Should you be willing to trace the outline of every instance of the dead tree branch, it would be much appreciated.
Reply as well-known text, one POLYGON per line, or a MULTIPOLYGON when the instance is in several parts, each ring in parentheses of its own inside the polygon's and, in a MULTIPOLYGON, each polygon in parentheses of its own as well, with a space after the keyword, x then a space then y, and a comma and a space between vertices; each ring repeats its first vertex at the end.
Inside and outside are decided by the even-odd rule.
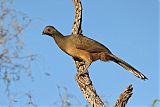
MULTIPOLYGON (((86 99, 92 106, 97 107, 104 107, 104 104, 100 98, 97 94, 95 89, 90 78, 88 73, 87 73, 82 76, 83 75, 79 75, 84 69, 85 68, 85 64, 84 62, 74 58, 75 63, 76 65, 77 71, 76 80, 80 88, 83 93, 83 94, 86 99)), ((81 26, 82 20, 82 5, 80 0, 73 0, 74 5, 75 9, 75 17, 72 29, 72 34, 81 34, 82 32, 81 26)))
MULTIPOLYGON (((30 25, 31 21, 32 21, 30 17, 22 12, 18 11, 15 7, 14 4, 14 0, 1 0, 0 3, 0 82, 2 82, 1 86, 5 88, 0 91, 5 93, 3 97, 3 99, 9 103, 8 105, 10 106, 13 104, 12 103, 16 102, 14 92, 13 90, 16 90, 11 87, 16 85, 14 84, 18 81, 20 81, 24 73, 27 76, 32 78, 32 74, 31 65, 33 61, 36 57, 36 55, 30 54, 24 54, 23 51, 24 47, 24 43, 21 37, 20 37, 24 30, 30 25)), ((2 98, 2 93, 1 96, 2 98)))
POLYGON ((75 11, 75 16, 73 25, 72 30, 72 34, 81 34, 82 32, 81 26, 82 20, 82 5, 80 0, 73 0, 75 11))
POLYGON ((80 73, 85 69, 85 65, 83 61, 75 61, 76 67, 77 67, 77 71, 76 80, 80 88, 83 93, 84 96, 89 103, 94 107, 105 107, 104 104, 100 98, 97 94, 95 89, 90 78, 88 73, 87 73, 83 75, 79 75, 79 73, 80 73))
POLYGON ((125 90, 124 92, 120 94, 119 98, 118 98, 116 103, 115 103, 114 107, 125 107, 129 99, 132 95, 133 93, 132 94, 133 89, 132 85, 129 85, 125 90))
MULTIPOLYGON (((82 91, 85 98, 93 107, 105 107, 104 103, 102 101, 98 95, 97 94, 95 89, 89 76, 89 73, 87 73, 83 75, 78 75, 82 73, 85 68, 85 62, 80 60, 76 58, 73 58, 75 62, 77 70, 76 79, 77 82, 81 90, 82 91)), ((74 5, 75 9, 75 17, 72 29, 72 34, 82 34, 81 24, 82 22, 82 7, 81 0, 73 0, 74 5)), ((132 89, 132 85, 131 85, 127 87, 126 90, 122 93, 121 94, 117 100, 117 102, 116 102, 114 107, 125 107, 125 105, 126 105, 129 98, 131 97, 133 88, 132 89)))

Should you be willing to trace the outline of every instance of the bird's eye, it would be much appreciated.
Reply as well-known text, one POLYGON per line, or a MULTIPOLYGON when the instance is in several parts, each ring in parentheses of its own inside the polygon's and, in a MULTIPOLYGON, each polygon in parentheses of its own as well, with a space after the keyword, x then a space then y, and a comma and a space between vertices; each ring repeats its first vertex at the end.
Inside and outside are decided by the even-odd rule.
POLYGON ((48 32, 52 31, 50 30, 52 29, 48 29, 48 32))

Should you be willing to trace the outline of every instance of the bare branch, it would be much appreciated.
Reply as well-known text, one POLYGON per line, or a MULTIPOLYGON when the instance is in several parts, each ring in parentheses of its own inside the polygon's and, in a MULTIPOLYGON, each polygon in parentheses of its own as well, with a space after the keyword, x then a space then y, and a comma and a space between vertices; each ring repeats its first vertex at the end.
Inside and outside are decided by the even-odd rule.
POLYGON ((34 101, 32 100, 34 100, 32 95, 31 92, 27 92, 29 93, 26 93, 26 95, 28 99, 28 101, 26 103, 26 107, 30 106, 31 107, 38 107, 38 105, 34 103, 34 101))
MULTIPOLYGON (((96 90, 95 90, 91 80, 88 73, 87 73, 82 76, 83 75, 78 75, 84 70, 85 66, 85 63, 82 61, 75 59, 74 58, 77 69, 77 71, 76 80, 80 88, 83 93, 83 94, 86 99, 92 106, 97 107, 104 107, 104 104, 98 95, 97 96, 96 90)), ((75 11, 75 17, 72 29, 72 34, 81 34, 82 32, 81 26, 82 20, 82 7, 81 0, 73 0, 75 11)))
POLYGON ((87 73, 83 75, 79 75, 85 68, 85 63, 82 61, 75 60, 76 68, 77 66, 77 71, 76 80, 80 88, 83 93, 84 96, 89 103, 94 107, 105 107, 104 103, 102 101, 99 96, 98 96, 94 87, 88 73, 87 73))
MULTIPOLYGON (((94 107, 103 107, 105 106, 101 99, 100 98, 97 94, 95 89, 89 76, 89 75, 88 71, 87 73, 83 75, 78 75, 82 73, 85 68, 85 62, 81 61, 78 59, 74 58, 75 63, 76 65, 77 71, 76 80, 80 88, 83 93, 84 96, 89 103, 94 107)), ((75 17, 72 29, 72 34, 81 34, 82 32, 81 26, 82 20, 82 7, 81 0, 73 0, 75 11, 75 17)), ((116 103, 115 102, 115 107, 125 107, 126 104, 129 98, 131 97, 132 93, 132 89, 133 89, 131 85, 119 96, 119 97, 116 103)))
POLYGON ((81 34, 82 32, 81 26, 82 20, 82 7, 81 0, 73 0, 75 11, 75 15, 74 22, 72 28, 72 34, 81 34))
POLYGON ((31 19, 26 15, 19 12, 14 9, 14 0, 1 0, 0 3, 1 3, 0 8, 0 81, 3 81, 5 86, 4 92, 6 92, 6 96, 3 96, 3 98, 7 97, 10 104, 15 101, 10 99, 10 95, 11 97, 13 93, 12 92, 11 85, 13 85, 13 83, 19 80, 20 80, 21 76, 22 73, 27 74, 27 76, 31 77, 31 62, 34 60, 35 56, 36 55, 23 55, 23 57, 21 52, 23 48, 23 42, 20 37, 20 36, 26 28, 31 23, 31 19))
MULTIPOLYGON (((98 96, 94 87, 88 73, 87 73, 83 75, 77 75, 84 70, 85 66, 84 62, 82 61, 75 60, 76 68, 77 66, 77 71, 76 80, 81 90, 82 91, 84 96, 89 103, 94 107, 105 107, 104 103, 102 101, 99 96, 98 96)), ((119 98, 118 98, 116 103, 115 103, 114 107, 125 107, 129 99, 132 95, 133 88, 132 85, 129 85, 125 90, 124 92, 120 94, 119 98)))
POLYGON ((132 95, 133 93, 132 94, 133 89, 132 85, 129 85, 125 90, 124 92, 120 94, 119 98, 118 98, 116 103, 115 103, 114 107, 125 107, 129 99, 132 95))

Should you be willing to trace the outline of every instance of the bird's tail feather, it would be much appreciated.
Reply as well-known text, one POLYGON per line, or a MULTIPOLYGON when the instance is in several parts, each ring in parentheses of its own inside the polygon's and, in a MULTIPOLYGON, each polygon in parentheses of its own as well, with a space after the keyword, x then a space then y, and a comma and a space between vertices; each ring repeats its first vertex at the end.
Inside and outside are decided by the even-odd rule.
POLYGON ((112 54, 109 54, 109 56, 111 59, 113 61, 121 66, 127 70, 132 73, 139 78, 143 80, 149 79, 140 72, 133 67, 129 64, 121 59, 112 54))

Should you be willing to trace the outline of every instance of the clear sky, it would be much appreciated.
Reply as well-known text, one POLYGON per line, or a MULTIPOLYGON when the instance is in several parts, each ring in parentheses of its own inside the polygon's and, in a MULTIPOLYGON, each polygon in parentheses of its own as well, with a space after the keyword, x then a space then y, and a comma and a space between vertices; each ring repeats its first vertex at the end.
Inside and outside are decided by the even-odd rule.
MULTIPOLYGON (((150 79, 146 81, 142 81, 113 62, 106 62, 108 63, 97 61, 92 64, 89 69, 90 75, 98 94, 105 100, 109 102, 110 107, 112 107, 120 93, 130 84, 132 84, 134 88, 133 94, 126 107, 149 107, 152 101, 160 96, 159 90, 159 56, 159 47, 158 40, 159 42, 158 27, 158 0, 82 0, 83 10, 83 20, 82 24, 83 34, 100 42, 106 46, 116 55, 132 65, 139 70, 150 79)), ((71 34, 71 30, 74 17, 74 10, 72 0, 15 0, 15 6, 17 10, 25 13, 32 18, 32 24, 24 31, 22 38, 25 43, 25 49, 24 53, 34 53, 38 55, 37 61, 33 65, 33 74, 34 80, 33 82, 25 77, 12 88, 15 88, 15 93, 25 92, 25 90, 30 90, 32 93, 36 103, 40 106, 47 107, 53 103, 53 102, 60 101, 57 86, 66 87, 69 93, 74 95, 81 101, 83 106, 86 102, 75 80, 76 69, 72 58, 61 51, 50 37, 41 35, 44 27, 48 25, 54 25, 62 34, 66 35, 71 34), (49 76, 44 76, 46 72, 52 74, 49 76)))

